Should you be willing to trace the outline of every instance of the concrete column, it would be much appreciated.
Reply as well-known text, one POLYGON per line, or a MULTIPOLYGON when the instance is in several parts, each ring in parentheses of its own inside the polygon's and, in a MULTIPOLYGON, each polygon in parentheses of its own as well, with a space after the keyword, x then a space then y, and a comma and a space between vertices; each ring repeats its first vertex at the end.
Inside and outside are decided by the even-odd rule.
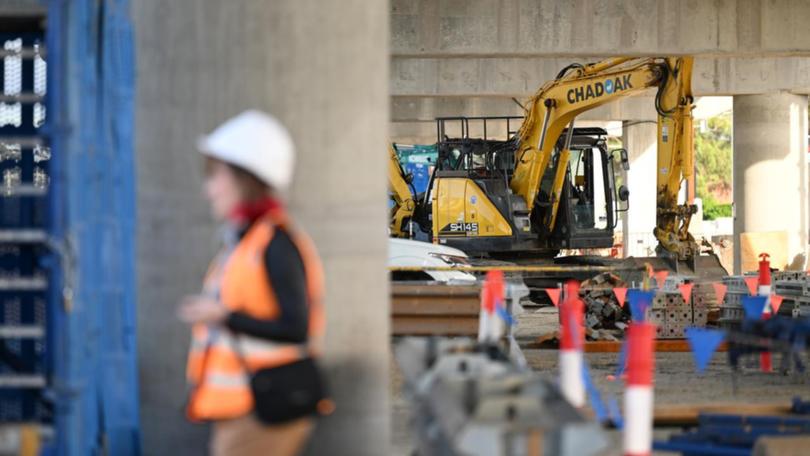
POLYGON ((625 247, 624 251, 626 256, 648 256, 654 254, 654 249, 657 244, 653 232, 656 222, 656 176, 655 171, 657 164, 657 124, 651 121, 635 122, 624 121, 622 131, 623 146, 628 152, 630 163, 630 170, 625 173, 626 177, 625 183, 629 190, 629 211, 623 214, 623 243, 625 247))
MULTIPOLYGON (((788 263, 797 261, 804 267, 807 252, 808 234, 807 162, 808 106, 807 97, 785 93, 733 96, 733 198, 735 211, 734 226, 734 269, 738 274, 741 269, 741 254, 740 235, 744 233, 785 231, 787 235, 787 250, 782 258, 788 263)), ((781 269, 785 264, 773 264, 781 269)), ((780 254, 771 250, 772 255, 780 254)))
POLYGON ((327 338, 324 362, 337 406, 337 414, 320 422, 308 450, 314 454, 387 455, 389 442, 388 380, 389 330, 387 259, 386 152, 388 132, 388 1, 249 0, 234 2, 211 0, 133 0, 138 65, 137 132, 139 236, 139 342, 144 454, 205 454, 206 427, 186 424, 182 411, 186 391, 183 376, 189 330, 174 318, 175 304, 182 295, 199 290, 203 273, 215 249, 215 231, 201 196, 202 162, 194 150, 195 138, 231 116, 251 107, 273 112, 290 128, 298 149, 297 174, 289 205, 300 225, 312 235, 325 263, 327 287, 327 338))

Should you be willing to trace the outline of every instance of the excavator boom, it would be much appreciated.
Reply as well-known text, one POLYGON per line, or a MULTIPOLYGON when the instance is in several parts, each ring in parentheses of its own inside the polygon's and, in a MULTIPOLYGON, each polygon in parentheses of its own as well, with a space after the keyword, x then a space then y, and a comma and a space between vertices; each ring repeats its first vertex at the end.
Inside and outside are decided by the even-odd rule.
POLYGON ((693 160, 692 121, 693 98, 691 92, 692 57, 669 57, 665 58, 615 58, 588 65, 575 64, 565 68, 557 77, 540 88, 527 105, 526 118, 519 133, 519 144, 514 175, 510 182, 511 190, 525 199, 530 211, 539 203, 547 207, 541 222, 546 233, 554 230, 562 197, 563 183, 570 151, 568 143, 555 154, 555 148, 565 128, 572 132, 575 116, 623 97, 639 94, 652 87, 657 87, 655 102, 658 119, 657 214, 655 234, 659 242, 659 251, 684 260, 698 254, 696 243, 688 231, 691 216, 695 211, 694 206, 678 204, 677 198, 682 180, 691 176, 693 160), (555 174, 549 195, 539 195, 541 180, 551 167, 555 174))

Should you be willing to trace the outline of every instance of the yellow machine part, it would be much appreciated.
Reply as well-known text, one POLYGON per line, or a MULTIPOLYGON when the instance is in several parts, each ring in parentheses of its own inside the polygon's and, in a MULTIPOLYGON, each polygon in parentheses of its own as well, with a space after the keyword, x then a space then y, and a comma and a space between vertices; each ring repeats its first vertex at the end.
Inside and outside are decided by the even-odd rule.
POLYGON ((432 206, 433 210, 433 225, 434 241, 442 237, 499 237, 512 235, 512 230, 510 225, 483 191, 474 181, 464 178, 436 178, 434 190, 435 200, 432 206))

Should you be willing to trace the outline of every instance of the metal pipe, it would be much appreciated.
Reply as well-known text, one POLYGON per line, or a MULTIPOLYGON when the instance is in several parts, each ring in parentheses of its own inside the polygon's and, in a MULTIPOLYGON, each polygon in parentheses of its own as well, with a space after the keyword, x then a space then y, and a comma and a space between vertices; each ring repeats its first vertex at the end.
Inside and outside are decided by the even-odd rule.
POLYGON ((24 148, 32 148, 38 146, 40 146, 44 144, 43 138, 36 136, 5 136, 0 139, 0 147, 7 146, 18 145, 24 148))
POLYGON ((554 101, 550 99, 543 101, 546 109, 538 147, 538 150, 543 150, 546 137, 547 130, 550 119, 551 111, 554 106, 554 101))
POLYGON ((14 95, 0 94, 0 102, 7 103, 16 103, 14 102, 29 103, 44 102, 45 98, 44 95, 41 95, 33 93, 22 93, 14 95))
POLYGON ((44 59, 46 56, 46 54, 44 46, 37 49, 32 47, 25 47, 19 50, 5 49, 0 49, 0 58, 9 57, 20 57, 26 59, 34 58, 38 56, 42 57, 44 59))
POLYGON ((616 58, 608 59, 602 62, 592 65, 586 66, 585 74, 592 74, 600 72, 612 67, 616 66, 634 59, 633 57, 620 57, 616 58))
POLYGON ((574 127, 574 119, 572 119, 568 127, 564 150, 565 149, 570 150, 570 144, 572 140, 573 133, 574 127))

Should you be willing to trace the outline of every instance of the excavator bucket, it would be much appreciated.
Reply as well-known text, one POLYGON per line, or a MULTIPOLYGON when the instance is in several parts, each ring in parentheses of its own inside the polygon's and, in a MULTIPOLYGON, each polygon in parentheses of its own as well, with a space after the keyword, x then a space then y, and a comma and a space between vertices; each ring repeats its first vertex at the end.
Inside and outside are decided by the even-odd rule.
POLYGON ((694 257, 692 261, 683 261, 662 257, 632 257, 622 260, 622 266, 627 270, 619 275, 628 275, 624 280, 640 281, 643 276, 645 265, 650 265, 654 271, 668 270, 670 274, 688 278, 696 282, 716 282, 728 275, 728 271, 723 267, 717 255, 711 253, 694 257))
POLYGON ((711 253, 698 256, 691 262, 675 261, 660 257, 631 257, 623 259, 598 256, 575 256, 559 257, 552 260, 517 260, 517 264, 528 265, 553 265, 563 267, 558 271, 528 272, 522 273, 522 278, 535 297, 544 295, 545 289, 554 288, 566 280, 571 279, 582 281, 588 280, 601 273, 608 272, 620 278, 630 286, 641 287, 645 279, 654 282, 651 272, 668 271, 667 275, 674 278, 685 279, 697 284, 720 282, 728 273, 716 255, 711 253))

